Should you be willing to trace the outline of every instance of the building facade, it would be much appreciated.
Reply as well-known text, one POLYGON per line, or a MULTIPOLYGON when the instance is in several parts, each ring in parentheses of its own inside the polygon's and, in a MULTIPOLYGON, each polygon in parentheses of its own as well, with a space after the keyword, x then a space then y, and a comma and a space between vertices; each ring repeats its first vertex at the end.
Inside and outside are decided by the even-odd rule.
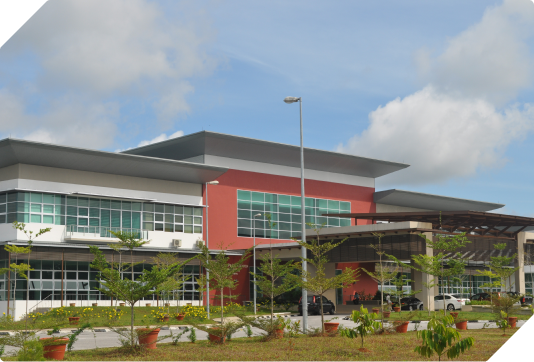
MULTIPOLYGON (((89 150, 10 139, 0 140, 0 244, 25 245, 27 236, 11 227, 13 221, 25 222, 31 231, 50 226, 52 231, 35 240, 30 262, 29 296, 31 307, 61 305, 69 301, 111 303, 108 297, 96 291, 95 271, 90 269, 89 245, 98 245, 110 261, 127 256, 114 252, 109 245, 118 242, 109 231, 125 230, 135 232, 150 242, 132 254, 135 261, 139 263, 134 271, 134 278, 150 267, 157 253, 173 253, 184 260, 199 252, 198 241, 206 241, 212 250, 228 249, 233 260, 256 242, 259 253, 275 245, 281 259, 291 260, 299 257, 293 238, 301 238, 300 155, 298 147, 270 142, 209 132, 194 134, 118 153, 89 150)), ((497 209, 505 205, 396 190, 375 192, 375 178, 404 169, 409 165, 313 149, 305 149, 305 223, 324 224, 326 236, 349 230, 354 238, 352 242, 363 254, 340 253, 340 258, 333 258, 328 270, 332 275, 349 266, 373 270, 376 259, 369 255, 363 258, 373 238, 363 235, 366 228, 387 228, 372 218, 352 216, 369 214, 465 210, 484 212, 497 209)), ((0 279, 0 309, 17 308, 21 314, 18 302, 26 299, 27 280, 19 276, 4 274, 0 279)), ((184 271, 188 279, 176 298, 185 303, 204 303, 208 296, 200 294, 195 279, 203 271, 194 260, 184 271)), ((405 260, 424 249, 423 239, 411 232, 400 234, 389 241, 393 248, 401 248, 405 260)), ((237 276, 238 288, 228 292, 238 294, 237 303, 251 300, 250 261, 237 276)), ((374 294, 379 286, 369 278, 363 275, 353 287, 329 296, 339 303, 356 290, 374 294)), ((2 250, 0 254, 0 267, 25 260, 26 255, 12 255, 2 250)))

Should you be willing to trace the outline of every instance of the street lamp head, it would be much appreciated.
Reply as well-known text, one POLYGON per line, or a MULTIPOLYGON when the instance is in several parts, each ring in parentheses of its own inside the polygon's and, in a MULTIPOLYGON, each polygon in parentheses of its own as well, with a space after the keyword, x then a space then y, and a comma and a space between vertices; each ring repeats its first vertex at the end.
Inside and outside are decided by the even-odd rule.
POLYGON ((263 215, 260 213, 257 214, 253 216, 255 217, 259 217, 263 215))
POLYGON ((219 181, 210 181, 212 182, 207 182, 207 184, 214 185, 218 185, 219 183, 219 181))
POLYGON ((301 100, 301 98, 299 97, 286 97, 284 100, 285 103, 289 104, 297 102, 301 100))

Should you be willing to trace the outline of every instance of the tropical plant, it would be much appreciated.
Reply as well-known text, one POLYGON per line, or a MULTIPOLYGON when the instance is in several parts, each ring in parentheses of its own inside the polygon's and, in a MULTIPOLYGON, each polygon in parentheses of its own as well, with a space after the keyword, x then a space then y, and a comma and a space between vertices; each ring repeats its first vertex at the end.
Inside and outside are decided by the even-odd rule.
MULTIPOLYGON (((126 334, 121 330, 114 330, 126 339, 130 347, 134 348, 136 344, 137 333, 134 330, 134 308, 135 304, 144 297, 159 291, 158 287, 170 277, 181 270, 182 266, 191 261, 194 257, 187 260, 181 263, 176 263, 164 268, 154 266, 148 271, 145 269, 137 281, 121 278, 120 272, 115 268, 111 268, 111 266, 106 260, 101 250, 96 246, 90 246, 90 250, 94 257, 91 267, 99 272, 98 279, 102 285, 96 289, 107 295, 124 301, 130 306, 131 312, 130 331, 126 334)), ((133 265, 129 265, 128 267, 133 270, 133 265)), ((133 245, 133 242, 128 245, 133 245)))
POLYGON ((361 307, 359 311, 353 310, 352 314, 349 318, 358 325, 353 328, 344 328, 340 330, 340 334, 345 337, 353 339, 357 339, 359 337, 361 340, 361 349, 365 348, 364 347, 364 338, 369 334, 374 333, 382 328, 382 323, 376 321, 374 320, 378 317, 376 313, 370 313, 369 315, 367 308, 361 307))
MULTIPOLYGON (((506 280, 510 278, 520 267, 510 267, 510 263, 517 258, 517 253, 507 257, 503 252, 507 247, 507 243, 499 243, 494 245, 494 248, 499 251, 499 255, 490 257, 490 261, 488 265, 489 270, 477 270, 478 275, 488 277, 490 281, 480 286, 482 288, 488 290, 490 295, 494 293, 491 291, 495 288, 505 289, 506 284, 506 280)), ((509 289, 511 292, 512 283, 509 283, 509 289)), ((492 300, 493 296, 491 296, 492 300)))
MULTIPOLYGON (((433 242, 422 234, 420 235, 425 239, 427 247, 433 249, 433 255, 422 254, 412 256, 413 262, 419 266, 401 263, 400 264, 414 269, 418 271, 436 277, 429 283, 423 283, 426 288, 431 289, 438 285, 443 292, 445 289, 443 283, 447 280, 447 287, 450 287, 450 282, 461 283, 460 275, 464 274, 466 261, 457 250, 464 247, 470 242, 465 235, 465 233, 460 234, 448 235, 438 234, 433 242)), ((446 309, 444 308, 444 315, 446 315, 446 309)), ((393 256, 389 257, 397 261, 393 256)))
MULTIPOLYGON (((175 300, 179 301, 182 293, 182 289, 185 281, 189 280, 191 276, 184 276, 181 269, 180 271, 176 273, 170 277, 159 286, 159 293, 163 301, 170 304, 170 297, 173 296, 175 300)), ((159 253, 156 257, 152 258, 155 265, 156 265, 162 268, 165 268, 178 262, 179 261, 177 255, 169 253, 159 253)), ((180 314, 180 309, 179 302, 177 302, 176 310, 176 314, 180 314)), ((170 314, 170 305, 167 308, 167 314, 170 314)))
POLYGON ((497 326, 503 330, 503 337, 506 333, 506 328, 509 328, 510 326, 508 319, 508 314, 505 312, 501 310, 499 314, 497 315, 496 322, 497 326))
MULTIPOLYGON (((324 333, 324 323, 323 296, 328 290, 340 288, 346 288, 356 282, 359 271, 348 268, 344 269, 341 273, 330 278, 326 278, 326 265, 328 262, 327 253, 331 250, 342 244, 346 239, 344 239, 336 243, 332 241, 321 243, 319 235, 323 226, 317 228, 314 224, 306 223, 316 232, 316 239, 309 242, 299 240, 295 240, 300 246, 306 248, 311 254, 312 258, 301 258, 305 261, 315 267, 315 272, 310 272, 307 268, 305 271, 301 266, 301 286, 311 292, 320 296, 320 306, 322 333, 324 333)), ((306 301, 302 301, 303 306, 306 301)))
MULTIPOLYGON (((379 257, 379 262, 375 268, 374 272, 369 271, 364 268, 362 268, 364 272, 368 274, 373 280, 380 284, 381 287, 379 291, 376 292, 380 294, 381 306, 381 311, 384 312, 384 284, 389 281, 396 277, 399 270, 398 264, 387 263, 383 262, 383 258, 386 252, 382 248, 382 239, 385 234, 381 233, 373 233, 373 236, 378 239, 378 244, 376 245, 371 244, 370 246, 374 249, 376 253, 379 257)), ((381 319, 382 325, 384 324, 383 313, 381 313, 381 319)))
POLYGON ((190 330, 190 334, 186 337, 192 342, 190 343, 195 343, 197 339, 196 334, 195 328, 191 328, 190 330))
POLYGON ((441 361, 441 358, 445 353, 449 359, 455 359, 474 345, 474 337, 469 337, 462 339, 458 330, 452 327, 454 320, 452 316, 447 315, 439 318, 434 316, 429 322, 426 330, 417 331, 417 337, 422 339, 422 345, 415 348, 414 351, 426 358, 430 358, 434 353, 438 355, 438 360, 441 361))
POLYGON ((43 344, 37 339, 31 339, 24 342, 24 346, 17 351, 16 357, 17 361, 45 361, 43 344))
MULTIPOLYGON (((264 253, 260 258, 259 274, 254 271, 250 273, 254 276, 254 283, 261 293, 269 298, 270 304, 270 320, 272 324, 274 320, 274 302, 275 298, 294 289, 299 283, 299 278, 293 273, 299 265, 293 261, 283 262, 277 254, 273 254, 273 250, 272 243, 270 243, 270 248, 268 253, 264 253)), ((271 222, 271 215, 267 213, 266 217, 271 229, 277 224, 271 222)))

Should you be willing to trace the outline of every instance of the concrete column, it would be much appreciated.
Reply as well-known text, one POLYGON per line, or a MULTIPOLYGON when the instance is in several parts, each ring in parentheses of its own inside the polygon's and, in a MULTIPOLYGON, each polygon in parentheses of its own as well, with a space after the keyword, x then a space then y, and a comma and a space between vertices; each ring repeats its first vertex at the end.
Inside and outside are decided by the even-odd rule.
POLYGON ((526 293, 525 283, 524 256, 524 245, 527 238, 527 232, 520 232, 517 237, 517 258, 515 262, 515 266, 519 269, 514 273, 515 291, 516 291, 522 294, 526 293))
MULTIPOLYGON (((424 284, 430 284, 434 278, 433 276, 413 270, 413 276, 414 284, 415 291, 419 290, 421 291, 414 296, 419 299, 423 302, 424 308, 429 310, 434 311, 434 298, 436 291, 437 287, 428 289, 424 284)), ((433 255, 433 249, 426 247, 426 255, 433 255)), ((424 233, 425 237, 432 241, 432 233, 428 232, 429 233, 424 233)))

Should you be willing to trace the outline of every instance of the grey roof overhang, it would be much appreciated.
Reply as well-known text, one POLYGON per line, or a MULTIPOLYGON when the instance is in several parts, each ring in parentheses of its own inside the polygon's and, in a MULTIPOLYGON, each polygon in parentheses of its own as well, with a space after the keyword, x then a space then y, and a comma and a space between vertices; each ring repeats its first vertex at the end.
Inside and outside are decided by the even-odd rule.
POLYGON ((110 174, 192 183, 202 183, 214 180, 226 172, 227 168, 188 162, 143 156, 84 149, 8 138, 0 141, 0 169, 15 164, 25 164, 110 174))
POLYGON ((450 197, 402 190, 392 189, 373 193, 373 198, 375 203, 423 209, 429 210, 444 211, 469 210, 474 211, 480 211, 484 212, 498 209, 505 206, 504 204, 493 203, 473 200, 450 197))
MULTIPOLYGON (((291 145, 249 138, 212 132, 203 131, 200 132, 125 151, 128 154, 140 154, 154 157, 174 159, 183 159, 203 155, 209 155, 294 167, 300 167, 300 147, 291 145)), ((409 167, 407 164, 380 160, 340 153, 309 148, 304 148, 304 155, 305 168, 314 170, 365 177, 376 178, 409 167)))

